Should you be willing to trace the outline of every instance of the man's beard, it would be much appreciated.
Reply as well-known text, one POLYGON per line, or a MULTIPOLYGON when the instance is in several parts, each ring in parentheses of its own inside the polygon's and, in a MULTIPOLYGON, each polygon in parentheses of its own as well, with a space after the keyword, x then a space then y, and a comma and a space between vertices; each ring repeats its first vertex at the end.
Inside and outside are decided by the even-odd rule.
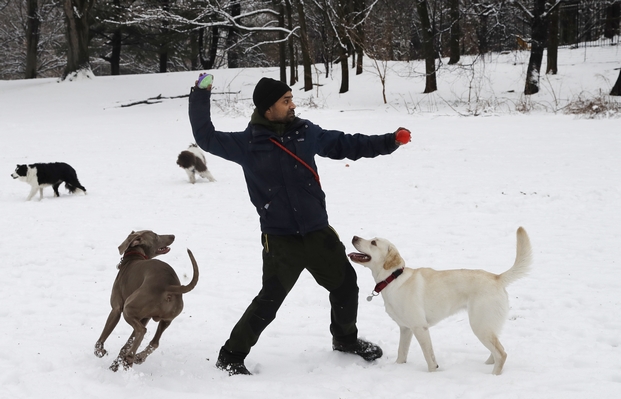
POLYGON ((295 111, 293 110, 289 110, 291 111, 288 111, 286 116, 283 119, 282 123, 288 124, 295 120, 296 116, 295 115, 295 111))

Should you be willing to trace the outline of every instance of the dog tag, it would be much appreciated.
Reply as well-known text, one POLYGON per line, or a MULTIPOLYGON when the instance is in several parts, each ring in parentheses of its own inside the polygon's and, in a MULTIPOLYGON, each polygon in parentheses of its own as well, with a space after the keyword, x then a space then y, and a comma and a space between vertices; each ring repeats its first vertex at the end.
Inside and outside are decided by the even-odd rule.
POLYGON ((373 297, 377 296, 378 294, 379 296, 379 293, 375 291, 373 291, 371 295, 366 298, 368 302, 372 301, 373 297))

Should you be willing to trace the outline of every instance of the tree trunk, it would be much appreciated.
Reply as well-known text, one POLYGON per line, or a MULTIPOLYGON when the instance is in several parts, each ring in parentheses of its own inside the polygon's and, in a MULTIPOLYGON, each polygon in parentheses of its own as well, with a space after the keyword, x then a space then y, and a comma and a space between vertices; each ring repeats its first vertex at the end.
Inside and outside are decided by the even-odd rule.
POLYGON ((63 8, 65 17, 67 42, 67 63, 61 79, 65 80, 70 74, 83 70, 90 70, 88 47, 89 21, 90 11, 94 2, 91 0, 63 0, 63 8))
POLYGON ((38 9, 38 0, 27 0, 27 16, 26 47, 26 58, 25 79, 34 79, 37 75, 37 53, 39 41, 40 27, 40 23, 38 9))
POLYGON ((617 80, 610 93, 610 95, 617 96, 621 96, 621 68, 619 68, 620 71, 617 80))
MULTIPOLYGON (((169 52, 168 35, 169 31, 168 27, 169 25, 169 21, 163 19, 162 23, 162 27, 160 29, 160 34, 157 40, 159 41, 159 47, 158 51, 159 55, 159 72, 163 73, 167 72, 167 65, 169 56, 169 52)), ((169 0, 160 0, 162 4, 163 11, 169 11, 169 0)))
POLYGON ((203 62, 204 69, 213 69, 217 56, 218 47, 219 41, 219 36, 220 34, 218 26, 213 26, 211 32, 211 39, 209 53, 209 59, 203 62))
POLYGON ((306 18, 303 1, 298 1, 297 4, 298 13, 300 28, 300 33, 299 35, 301 47, 303 61, 304 79, 304 90, 309 91, 313 89, 310 51, 308 41, 307 29, 306 24, 306 18))
POLYGON ((159 73, 167 73, 167 66, 169 53, 169 49, 168 42, 166 38, 168 31, 168 21, 163 21, 162 23, 160 44, 158 52, 159 52, 159 73))
POLYGON ((488 33, 488 16, 484 12, 479 15, 479 20, 476 31, 477 32, 477 36, 479 55, 486 55, 489 49, 487 37, 488 33))
MULTIPOLYGON (((286 48, 285 35, 284 31, 278 31, 279 42, 278 46, 279 52, 279 59, 280 81, 284 83, 288 82, 287 81, 286 72, 286 48)), ((282 1, 276 0, 276 4, 278 7, 279 12, 278 19, 278 26, 284 29, 285 27, 285 9, 284 5, 282 1)))
MULTIPOLYGON (((363 49, 365 45, 365 36, 364 21, 358 21, 355 25, 354 34, 354 52, 356 55, 356 75, 363 74, 363 59, 364 53, 363 49)), ((353 3, 354 13, 362 13, 364 9, 365 5, 364 0, 354 0, 353 3)))
POLYGON ((460 17, 459 0, 450 0, 450 14, 451 24, 449 42, 449 46, 450 58, 448 62, 449 65, 453 65, 458 63, 460 59, 460 41, 461 37, 460 24, 460 17))
POLYGON ((109 57, 110 66, 111 70, 110 71, 111 75, 120 75, 120 59, 122 44, 122 32, 120 27, 114 28, 113 34, 111 40, 111 45, 112 49, 110 59, 109 57))
POLYGON ((347 50, 344 46, 339 46, 339 61, 341 68, 341 86, 338 93, 344 93, 348 92, 349 88, 349 70, 348 61, 347 50))
POLYGON ((526 75, 526 80, 524 94, 526 95, 530 95, 538 93, 541 67, 545 45, 547 30, 547 26, 548 20, 545 16, 545 8, 546 0, 535 0, 533 13, 534 17, 532 23, 532 29, 531 52, 526 75))
MULTIPOLYGON (((297 68, 296 55, 294 49, 294 37, 290 36, 287 43, 290 63, 290 78, 289 85, 292 86, 297 82, 297 68)), ((293 20, 292 11, 291 0, 285 0, 285 9, 287 17, 287 28, 291 31, 293 28, 293 20)))
POLYGON ((621 1, 617 1, 607 6, 606 13, 604 32, 604 37, 611 39, 620 34, 621 7, 621 1))
POLYGON ((424 93, 430 93, 437 90, 437 85, 435 69, 435 52, 433 42, 433 33, 429 16, 427 2, 426 0, 416 0, 417 9, 421 23, 423 42, 423 53, 425 59, 426 73, 426 84, 424 93))
MULTIPOLYGON (((112 36, 110 40, 111 49, 111 53, 110 57, 102 57, 110 63, 110 75, 120 75, 120 63, 122 44, 122 29, 120 25, 114 26, 112 33, 112 36)), ((120 9, 120 0, 114 0, 113 4, 115 7, 120 9)))
MULTIPOLYGON (((237 28, 233 27, 229 27, 228 31, 228 35, 226 44, 228 49, 227 59, 229 68, 239 68, 239 54, 237 49, 235 48, 239 40, 239 33, 237 28)), ((230 14, 233 18, 234 17, 241 15, 241 6, 240 1, 235 1, 230 5, 231 9, 230 14)))
POLYGON ((192 30, 189 34, 190 50, 191 66, 191 70, 195 71, 201 69, 201 56, 204 49, 203 47, 204 33, 204 28, 200 28, 202 29, 192 30))
POLYGON ((558 71, 558 64, 559 26, 559 8, 556 8, 550 15, 550 19, 547 53, 547 61, 546 74, 556 75, 558 71))
POLYGON ((205 52, 205 34, 206 28, 202 28, 198 30, 197 39, 196 38, 197 43, 198 61, 199 59, 200 69, 207 70, 213 69, 217 55, 218 46, 219 38, 219 28, 215 26, 211 28, 211 40, 209 45, 209 49, 208 58, 205 58, 204 54, 205 52))

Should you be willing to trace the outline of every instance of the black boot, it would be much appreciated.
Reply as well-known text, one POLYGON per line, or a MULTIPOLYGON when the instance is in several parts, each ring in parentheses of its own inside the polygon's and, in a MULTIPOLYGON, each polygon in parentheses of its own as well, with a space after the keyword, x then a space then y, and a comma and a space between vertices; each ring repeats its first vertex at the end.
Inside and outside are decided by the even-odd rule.
POLYGON ((383 353, 382 349, 378 346, 370 342, 365 341, 361 339, 357 339, 356 341, 347 343, 339 342, 333 339, 333 350, 339 351, 347 353, 355 354, 362 357, 365 361, 372 361, 377 359, 381 357, 383 353))
POLYGON ((243 359, 234 358, 236 357, 224 348, 221 348, 216 364, 216 367, 221 370, 228 372, 229 376, 238 375, 252 375, 245 366, 243 359))

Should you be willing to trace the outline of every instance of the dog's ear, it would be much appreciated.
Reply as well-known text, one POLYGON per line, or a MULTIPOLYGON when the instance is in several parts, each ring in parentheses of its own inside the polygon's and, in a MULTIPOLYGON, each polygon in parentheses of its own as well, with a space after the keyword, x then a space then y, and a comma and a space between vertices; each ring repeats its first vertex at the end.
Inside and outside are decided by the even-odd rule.
POLYGON ((129 236, 125 239, 123 243, 119 245, 118 250, 119 250, 119 254, 124 254, 127 249, 131 247, 133 247, 139 244, 141 240, 141 233, 137 233, 133 231, 132 231, 129 236))
POLYGON ((404 261, 395 247, 391 245, 386 256, 385 261, 383 267, 385 270, 389 270, 402 265, 404 264, 404 261))

